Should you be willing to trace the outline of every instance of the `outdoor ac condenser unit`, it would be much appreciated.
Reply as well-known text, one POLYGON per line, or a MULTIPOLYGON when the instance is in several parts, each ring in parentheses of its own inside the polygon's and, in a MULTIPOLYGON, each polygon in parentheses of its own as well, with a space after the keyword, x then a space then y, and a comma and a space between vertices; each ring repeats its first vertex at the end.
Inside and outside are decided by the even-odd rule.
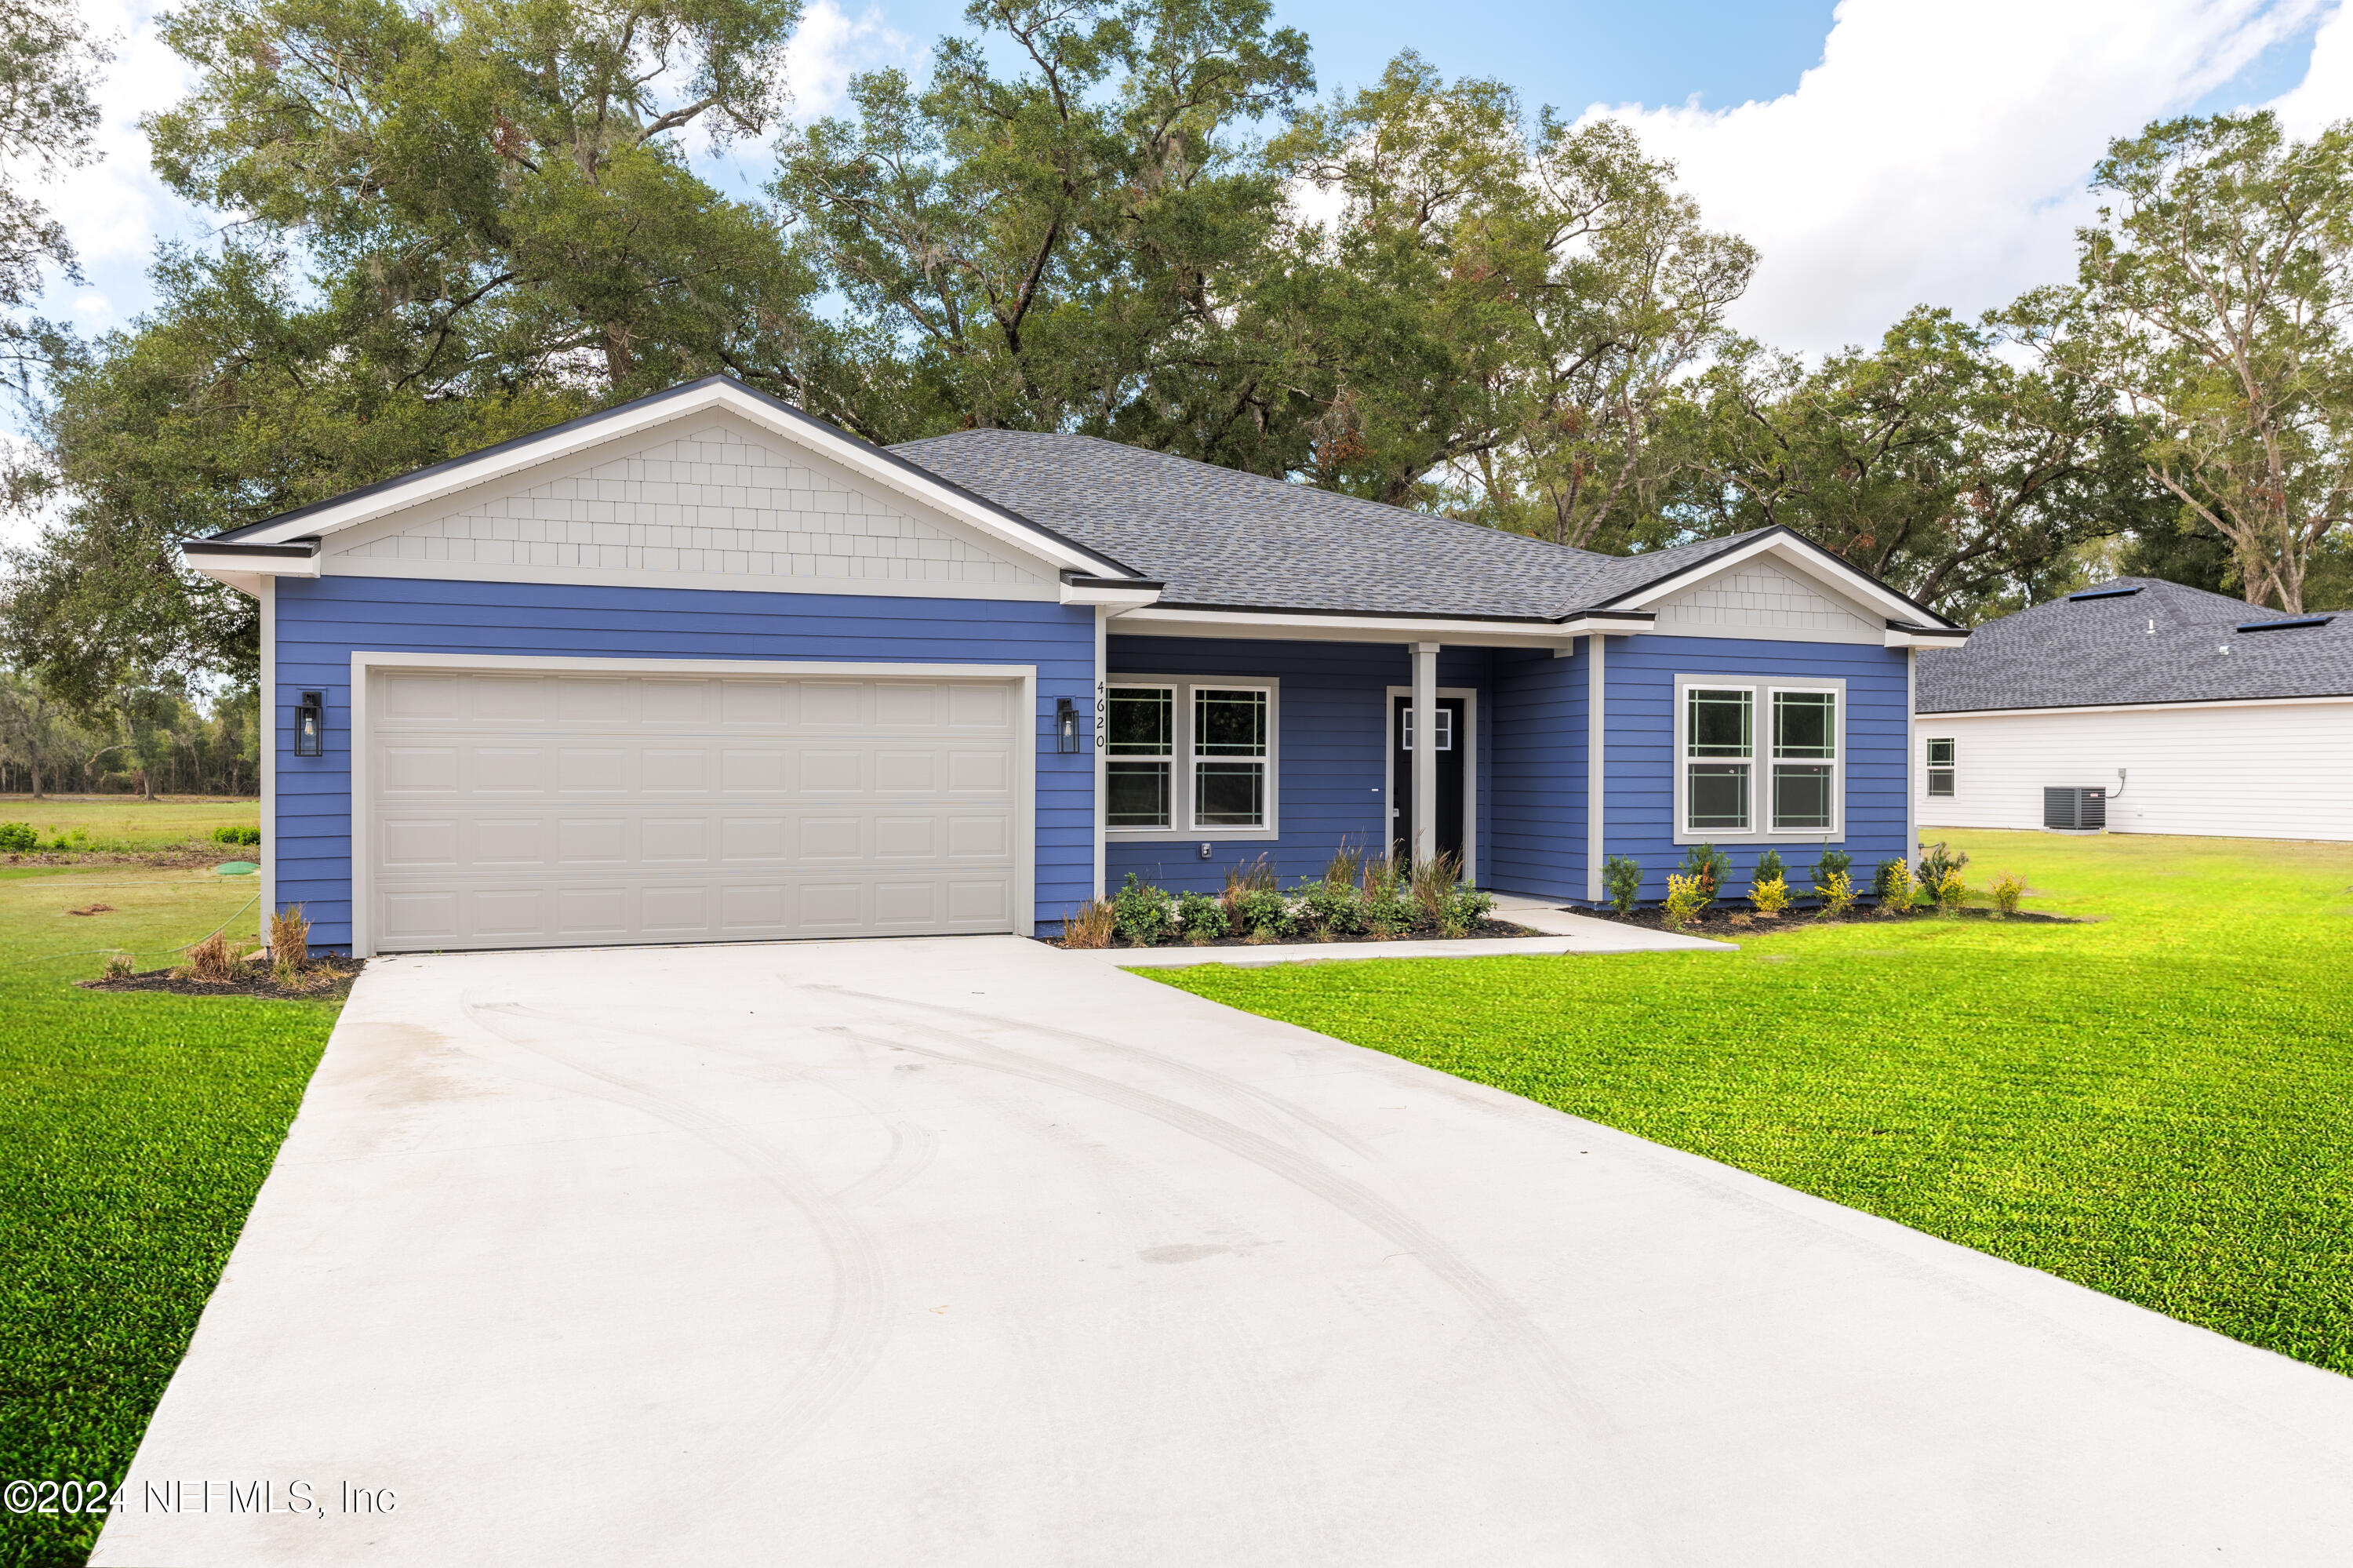
POLYGON ((2103 787, 2046 787, 2043 791, 2043 825, 2046 830, 2067 832, 2104 832, 2108 791, 2103 787))

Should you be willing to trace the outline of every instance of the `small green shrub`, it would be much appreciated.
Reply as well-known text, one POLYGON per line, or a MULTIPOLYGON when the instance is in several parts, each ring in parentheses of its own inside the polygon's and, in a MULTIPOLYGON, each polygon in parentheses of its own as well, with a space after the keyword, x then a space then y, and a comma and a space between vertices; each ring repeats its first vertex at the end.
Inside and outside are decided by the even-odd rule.
POLYGON ((1670 873, 1667 879, 1668 892, 1662 912, 1662 922, 1669 929, 1681 930, 1712 902, 1712 896, 1699 875, 1670 873))
POLYGON ((1243 894, 1239 902, 1240 915, 1250 940, 1263 942, 1276 939, 1289 933, 1294 922, 1293 907, 1282 893, 1271 887, 1256 887, 1243 894))
POLYGON ((1873 885, 1879 914, 1895 916, 1910 912, 1916 901, 1916 886, 1908 865, 1901 858, 1880 863, 1873 885))
POLYGON ((1228 915, 1229 933, 1242 935, 1247 926, 1241 911, 1242 902, 1249 894, 1258 891, 1276 891, 1279 878, 1268 855, 1262 853, 1254 861, 1241 863, 1227 871, 1219 901, 1228 915))
POLYGON ((1832 874, 1851 876, 1852 865, 1852 856, 1846 853, 1831 849, 1826 845, 1812 869, 1810 875, 1814 890, 1818 895, 1822 894, 1832 874))
POLYGON ((1986 887, 1997 918, 2019 913, 2020 905, 2026 889, 2025 878, 2012 872, 2004 872, 1998 874, 1986 887))
POLYGON ((1603 882, 1613 908, 1622 916, 1630 914, 1639 898, 1643 874, 1641 864, 1631 857, 1614 855, 1604 860, 1603 882))
POLYGON ((1362 875, 1361 889, 1364 928, 1376 937, 1387 937, 1415 927, 1419 911, 1398 865, 1391 855, 1367 859, 1362 875))
POLYGON ((1711 843, 1704 842, 1689 848, 1680 869, 1683 875, 1696 879, 1711 903, 1722 895, 1722 890, 1731 873, 1730 857, 1711 843))
POLYGON ((1751 900, 1757 914, 1766 916, 1778 916, 1785 912, 1788 906, 1791 896, 1783 875, 1777 874, 1771 877, 1758 880, 1752 885, 1751 900))
POLYGON ((1119 935, 1135 946, 1153 946, 1170 936, 1174 915, 1168 895, 1157 886, 1141 882, 1136 874, 1129 871, 1113 900, 1115 926, 1119 935))
POLYGON ((1440 894, 1436 922, 1442 937, 1461 938, 1488 917, 1493 907, 1493 896, 1467 880, 1449 887, 1440 894))
POLYGON ((228 824, 216 827, 212 835, 214 842, 226 845, 259 845, 261 842, 261 829, 258 826, 228 824))
POLYGON ((0 823, 0 853, 30 853, 41 848, 38 832, 29 824, 22 822, 0 823))
POLYGON ((1767 849, 1759 855, 1752 878, 1753 883, 1761 883, 1778 879, 1787 883, 1787 868, 1782 856, 1775 850, 1767 849))
POLYGON ((1195 945, 1207 945, 1228 934, 1230 928, 1230 917, 1221 900, 1204 894, 1187 891, 1177 898, 1175 916, 1185 940, 1195 945))
POLYGON ((1364 925, 1364 905, 1362 894, 1353 880, 1337 882, 1327 879, 1308 884, 1301 890, 1303 916, 1313 930, 1321 936, 1329 937, 1356 934, 1364 925))
POLYGON ((1965 904, 1968 889, 1957 865, 1947 865, 1936 881, 1929 885, 1928 889, 1941 915, 1949 916, 1957 915, 1965 904))
POLYGON ((1845 870, 1836 870, 1830 873, 1827 878, 1817 884, 1816 890, 1822 899, 1818 917, 1833 918, 1846 914, 1852 906, 1856 895, 1851 877, 1845 870))
POLYGON ((1917 879, 1920 885, 1932 891, 1946 879, 1947 875, 1966 867, 1969 860, 1966 853, 1949 849, 1942 841, 1924 846, 1917 865, 1917 879))

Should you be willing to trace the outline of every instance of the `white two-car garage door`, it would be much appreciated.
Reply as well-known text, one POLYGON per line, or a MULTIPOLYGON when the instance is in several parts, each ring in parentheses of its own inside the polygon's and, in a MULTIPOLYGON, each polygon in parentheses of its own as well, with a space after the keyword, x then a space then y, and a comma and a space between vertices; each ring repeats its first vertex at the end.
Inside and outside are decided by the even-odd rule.
POLYGON ((596 675, 390 669, 374 672, 369 697, 366 847, 372 945, 380 950, 597 945, 872 935, 1008 932, 1017 901, 1018 681, 962 679, 596 675))

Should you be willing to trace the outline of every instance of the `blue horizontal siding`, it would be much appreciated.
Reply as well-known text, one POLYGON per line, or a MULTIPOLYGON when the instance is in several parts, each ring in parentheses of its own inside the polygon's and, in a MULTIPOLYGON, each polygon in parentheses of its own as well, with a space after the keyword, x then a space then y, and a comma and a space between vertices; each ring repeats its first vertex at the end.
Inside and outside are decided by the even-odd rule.
MULTIPOLYGON (((1878 861, 1910 855, 1906 836, 1908 727, 1905 652, 1869 645, 1754 640, 1638 636, 1610 639, 1605 655, 1606 854, 1631 856, 1643 865, 1643 898, 1663 898, 1666 874, 1681 864, 1686 850, 1673 843, 1673 684, 1678 675, 1712 674, 1755 678, 1839 678, 1847 683, 1844 835, 1828 842, 1852 855, 1856 876, 1867 885, 1878 861)), ((1795 885, 1802 888, 1820 849, 1808 845, 1754 845, 1730 837, 1719 842, 1734 867, 1726 893, 1745 896, 1759 855, 1768 847, 1778 849, 1795 885)))
MULTIPOLYGON (((1220 840, 1211 832, 1178 842, 1108 840, 1105 857, 1107 886, 1114 890, 1129 872, 1172 891, 1218 892, 1229 869, 1264 854, 1286 884, 1318 875, 1344 842, 1377 854, 1385 843, 1388 687, 1410 685, 1410 652, 1403 645, 1113 636, 1107 641, 1110 673, 1278 679, 1277 839, 1220 840), (1197 845, 1211 842, 1212 859, 1200 861, 1197 845)), ((1493 833, 1491 758, 1496 732, 1489 685, 1490 655, 1482 650, 1447 650, 1439 656, 1438 683, 1478 692, 1479 758, 1473 807, 1482 867, 1493 833)))
POLYGON ((1588 654, 1582 641, 1572 658, 1559 658, 1547 652, 1504 651, 1493 655, 1493 816, 1496 826, 1482 880, 1498 889, 1567 900, 1584 896, 1586 878, 1586 766, 1588 654))
POLYGON ((1038 668, 1036 902, 1041 932, 1058 929, 1061 912, 1089 896, 1092 883, 1092 758, 1055 752, 1051 722, 1056 698, 1069 697, 1086 712, 1093 692, 1092 610, 1040 602, 334 577, 277 580, 274 753, 277 806, 270 839, 280 904, 305 904, 321 947, 349 948, 352 907, 350 660, 355 651, 440 654, 1032 664, 1038 668), (290 755, 293 706, 303 690, 323 690, 328 706, 324 755, 311 759, 290 755))

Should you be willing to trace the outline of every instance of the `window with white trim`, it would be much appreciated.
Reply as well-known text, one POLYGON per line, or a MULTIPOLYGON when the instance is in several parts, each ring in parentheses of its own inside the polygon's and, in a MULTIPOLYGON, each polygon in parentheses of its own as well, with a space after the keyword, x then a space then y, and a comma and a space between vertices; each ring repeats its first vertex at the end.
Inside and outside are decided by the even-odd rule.
POLYGON ((1677 838, 1690 840, 1747 835, 1820 839, 1841 837, 1843 683, 1751 681, 1691 676, 1677 680, 1676 745, 1677 838))
POLYGON ((1113 835, 1271 836, 1274 829, 1276 682, 1114 677, 1108 684, 1103 826, 1113 835))
POLYGON ((1952 737, 1930 737, 1926 740, 1926 795, 1935 798, 1952 798, 1956 792, 1957 766, 1956 759, 1956 740, 1952 737))

